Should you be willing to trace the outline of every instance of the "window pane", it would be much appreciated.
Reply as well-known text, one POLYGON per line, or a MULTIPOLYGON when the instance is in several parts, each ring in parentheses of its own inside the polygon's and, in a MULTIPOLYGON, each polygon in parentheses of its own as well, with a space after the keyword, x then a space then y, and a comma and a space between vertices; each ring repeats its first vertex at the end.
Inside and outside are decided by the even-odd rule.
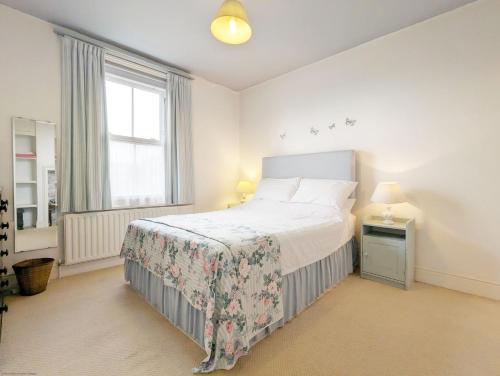
POLYGON ((165 203, 165 182, 163 146, 155 145, 139 144, 117 141, 110 141, 110 170, 111 190, 113 207, 119 207, 161 204, 165 203))
POLYGON ((117 135, 128 136, 132 136, 132 88, 128 86, 110 81, 106 80, 106 94, 107 110, 108 128, 110 133, 117 135))
POLYGON ((159 93, 134 88, 134 137, 160 140, 160 101, 161 97, 159 93))
POLYGON ((137 144, 136 147, 136 178, 135 176, 137 191, 140 192, 145 192, 145 194, 149 199, 150 203, 164 203, 165 199, 165 176, 164 159, 163 146, 151 145, 137 144))

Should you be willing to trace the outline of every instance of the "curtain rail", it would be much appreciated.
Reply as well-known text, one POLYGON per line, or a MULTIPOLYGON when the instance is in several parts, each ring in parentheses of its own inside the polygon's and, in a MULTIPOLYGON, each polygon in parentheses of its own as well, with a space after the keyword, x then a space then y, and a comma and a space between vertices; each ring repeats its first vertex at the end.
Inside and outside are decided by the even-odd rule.
POLYGON ((193 79, 189 73, 184 71, 159 62, 135 52, 133 52, 110 43, 105 42, 88 36, 67 28, 56 25, 54 27, 54 33, 61 36, 69 36, 76 39, 104 48, 107 53, 116 57, 130 61, 137 64, 143 65, 151 69, 153 69, 163 73, 172 73, 189 79, 193 79))

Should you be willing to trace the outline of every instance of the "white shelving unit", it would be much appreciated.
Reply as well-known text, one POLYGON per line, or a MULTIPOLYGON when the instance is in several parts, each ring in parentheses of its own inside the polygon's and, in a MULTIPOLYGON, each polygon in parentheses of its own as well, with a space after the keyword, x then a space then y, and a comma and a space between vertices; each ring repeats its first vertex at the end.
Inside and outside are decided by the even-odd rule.
POLYGON ((28 119, 16 118, 16 126, 13 125, 13 145, 15 145, 13 158, 14 164, 13 168, 15 180, 14 199, 14 215, 15 229, 18 225, 18 220, 17 215, 18 209, 23 209, 23 229, 36 228, 38 211, 37 196, 37 182, 38 178, 37 173, 36 126, 36 122, 28 119))

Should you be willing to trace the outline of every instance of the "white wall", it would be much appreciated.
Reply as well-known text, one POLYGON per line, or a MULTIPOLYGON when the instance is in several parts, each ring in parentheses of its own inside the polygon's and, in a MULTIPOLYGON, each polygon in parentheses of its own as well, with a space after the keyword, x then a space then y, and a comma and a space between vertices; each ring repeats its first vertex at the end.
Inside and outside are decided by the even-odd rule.
MULTIPOLYGON (((197 210, 221 208, 234 198, 234 185, 238 176, 238 159, 241 158, 240 176, 256 179, 260 173, 261 157, 269 155, 353 148, 358 150, 360 190, 356 213, 360 216, 378 209, 369 204, 369 197, 377 181, 400 180, 412 205, 403 205, 397 209, 400 215, 417 215, 419 225, 417 244, 417 279, 500 299, 500 248, 496 244, 496 225, 500 219, 500 202, 495 198, 500 189, 500 175, 497 164, 500 159, 500 24, 496 21, 500 10, 500 1, 483 0, 321 61, 247 90, 240 94, 197 77, 193 84, 193 133, 197 210), (357 126, 350 128, 341 125, 346 116, 357 119, 357 126), (317 137, 308 133, 311 125, 321 130, 317 137), (326 128, 333 120, 338 127, 331 131, 326 128), (278 135, 285 131, 288 137, 282 141, 278 135)), ((17 115, 60 122, 60 57, 59 44, 50 24, 0 5, 0 186, 4 186, 4 196, 12 202, 11 117, 17 115)), ((45 256, 62 257, 58 249, 12 254, 5 262, 9 265, 23 258, 45 256)), ((8 248, 12 251, 13 232, 11 228, 8 248)))
POLYGON ((197 77, 193 82, 192 90, 193 114, 192 112, 193 130, 194 170, 195 182, 195 201, 197 210, 202 211, 211 210, 215 208, 225 208, 229 202, 236 200, 235 191, 239 169, 239 94, 224 87, 197 77))
MULTIPOLYGON (((0 186, 4 188, 4 196, 10 203, 8 218, 13 221, 12 198, 12 148, 11 119, 13 115, 53 121, 60 125, 60 44, 50 24, 4 6, 0 4, 0 186)), ((195 202, 197 210, 205 210, 223 208, 229 201, 234 200, 234 188, 238 174, 238 124, 239 116, 238 107, 239 95, 233 91, 197 77, 193 82, 193 133, 195 180, 195 202)), ((13 223, 12 221, 7 246, 11 255, 3 261, 9 266, 22 259, 48 256, 57 259, 62 258, 62 252, 58 249, 51 249, 13 254, 13 223)))
POLYGON ((469 5, 292 72, 242 92, 240 126, 241 176, 254 178, 260 174, 261 157, 270 155, 348 149, 357 149, 360 187, 357 211, 358 218, 379 208, 369 206, 369 198, 377 182, 387 180, 400 180, 411 204, 396 208, 400 215, 416 215, 418 220, 417 255, 417 279, 424 281, 500 299, 500 248, 497 235, 500 222, 500 168, 500 21, 500 1, 486 0, 469 5), (356 126, 347 129, 343 123, 347 116, 357 120, 356 126), (321 130, 317 137, 309 133, 311 125, 321 130), (333 120, 338 124, 335 130, 326 128, 333 120), (282 141, 278 135, 286 131, 287 137, 282 141))
POLYGON ((21 116, 36 119, 53 121, 60 124, 60 60, 59 43, 49 24, 11 9, 0 4, 0 187, 4 187, 3 197, 9 199, 9 212, 2 217, 5 222, 6 216, 10 222, 9 237, 7 244, 9 255, 3 262, 8 266, 25 258, 48 257, 60 258, 58 249, 50 249, 14 254, 13 247, 14 226, 12 160, 12 131, 11 124, 13 116, 21 116))

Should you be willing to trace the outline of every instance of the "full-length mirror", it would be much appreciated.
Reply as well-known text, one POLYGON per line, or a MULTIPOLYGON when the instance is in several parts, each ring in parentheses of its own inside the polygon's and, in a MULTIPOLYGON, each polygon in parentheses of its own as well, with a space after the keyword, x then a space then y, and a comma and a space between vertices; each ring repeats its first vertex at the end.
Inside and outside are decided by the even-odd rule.
POLYGON ((17 252, 54 247, 57 247, 57 195, 55 123, 16 117, 13 120, 13 161, 15 241, 15 251, 17 252))

